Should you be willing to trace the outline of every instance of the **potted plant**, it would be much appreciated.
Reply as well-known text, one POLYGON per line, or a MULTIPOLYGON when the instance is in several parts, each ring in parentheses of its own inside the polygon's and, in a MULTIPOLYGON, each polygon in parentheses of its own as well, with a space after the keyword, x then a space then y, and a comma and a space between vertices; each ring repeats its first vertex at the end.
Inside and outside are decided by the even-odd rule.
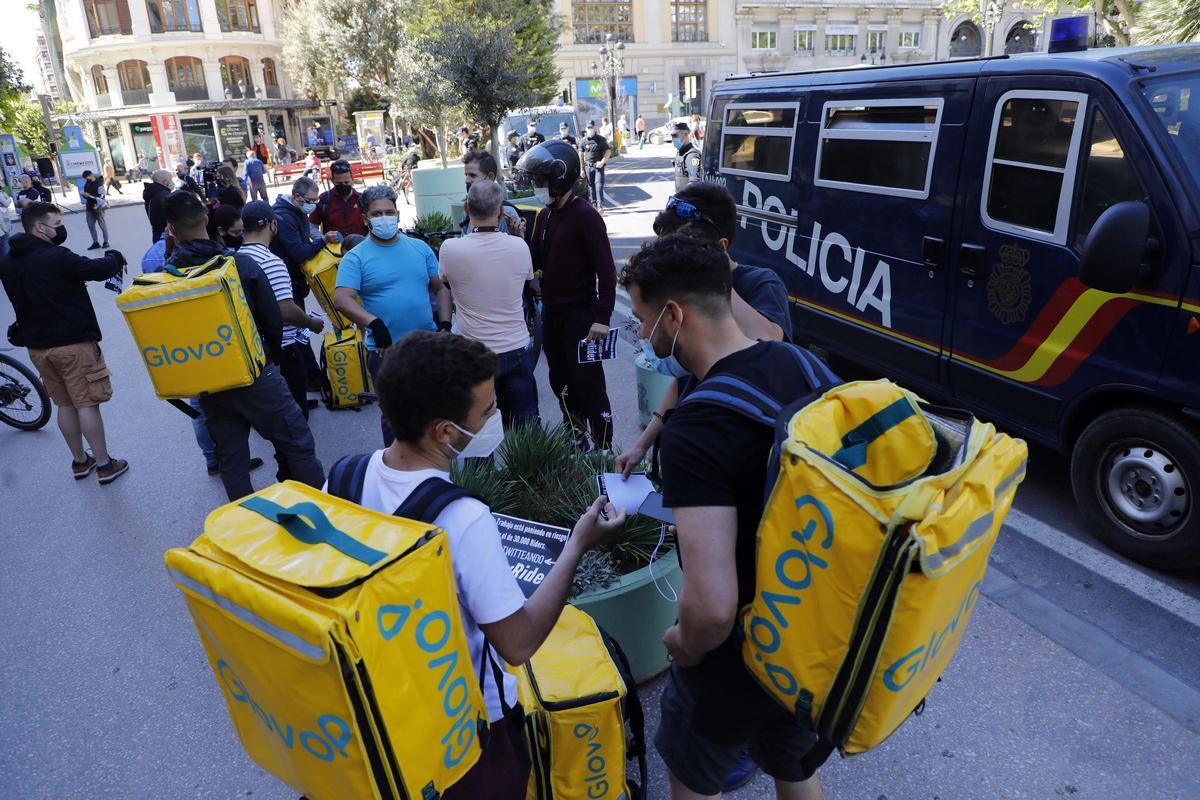
MULTIPOLYGON (((673 542, 666 536, 659 521, 633 514, 621 535, 607 546, 586 555, 577 572, 570 602, 593 616, 620 643, 630 660, 634 677, 641 682, 666 668, 668 658, 661 642, 662 634, 676 619, 674 595, 681 576, 673 542)), ((454 482, 486 499, 493 512, 570 529, 597 493, 595 475, 614 470, 612 455, 578 451, 569 432, 561 426, 546 428, 528 425, 509 431, 494 459, 472 459, 454 465, 454 482)))

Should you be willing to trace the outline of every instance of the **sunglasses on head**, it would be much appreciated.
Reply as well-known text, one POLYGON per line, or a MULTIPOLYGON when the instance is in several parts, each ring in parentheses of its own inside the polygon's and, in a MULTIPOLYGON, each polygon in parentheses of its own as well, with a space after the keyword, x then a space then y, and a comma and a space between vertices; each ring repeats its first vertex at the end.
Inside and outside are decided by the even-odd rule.
POLYGON ((707 221, 699 209, 694 205, 686 201, 680 200, 673 196, 668 201, 666 210, 672 211, 681 219, 691 222, 707 221))
POLYGON ((331 167, 331 174, 346 174, 351 172, 351 167, 348 165, 335 165, 331 167))

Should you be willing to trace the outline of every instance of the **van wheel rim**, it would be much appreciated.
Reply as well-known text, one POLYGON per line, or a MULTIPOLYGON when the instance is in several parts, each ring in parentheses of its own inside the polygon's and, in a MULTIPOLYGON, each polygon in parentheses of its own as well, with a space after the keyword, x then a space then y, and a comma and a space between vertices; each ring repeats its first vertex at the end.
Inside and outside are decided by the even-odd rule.
POLYGON ((1115 513, 1136 537, 1147 539, 1162 539, 1174 535, 1181 527, 1186 518, 1191 499, 1190 487, 1186 476, 1168 452, 1152 444, 1140 443, 1128 443, 1115 446, 1103 462, 1107 465, 1104 479, 1108 497, 1115 513))

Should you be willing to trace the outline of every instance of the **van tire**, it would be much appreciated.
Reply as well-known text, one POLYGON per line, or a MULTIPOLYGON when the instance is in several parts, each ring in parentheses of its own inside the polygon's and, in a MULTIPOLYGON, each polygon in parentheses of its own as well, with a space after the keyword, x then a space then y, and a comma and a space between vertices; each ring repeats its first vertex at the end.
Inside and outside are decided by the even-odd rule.
POLYGON ((1076 502, 1090 529, 1106 544, 1136 562, 1165 571, 1175 571, 1200 566, 1200 460, 1200 432, 1177 417, 1151 409, 1133 407, 1107 412, 1090 423, 1076 441, 1071 457, 1071 479, 1076 502))

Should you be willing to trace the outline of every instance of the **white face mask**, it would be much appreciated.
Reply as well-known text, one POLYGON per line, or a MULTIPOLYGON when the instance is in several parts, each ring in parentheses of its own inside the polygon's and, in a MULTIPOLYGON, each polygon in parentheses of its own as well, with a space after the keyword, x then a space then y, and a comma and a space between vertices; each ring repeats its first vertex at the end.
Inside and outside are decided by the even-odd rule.
POLYGON ((539 188, 534 187, 534 195, 536 200, 544 205, 551 205, 553 201, 549 188, 545 187, 539 188))
POLYGON ((451 423, 458 430, 471 438, 468 444, 460 451, 450 445, 451 449, 455 452, 458 458, 484 458, 492 455, 503 441, 505 433, 500 413, 495 413, 488 417, 483 426, 475 433, 466 430, 455 423, 451 423))

